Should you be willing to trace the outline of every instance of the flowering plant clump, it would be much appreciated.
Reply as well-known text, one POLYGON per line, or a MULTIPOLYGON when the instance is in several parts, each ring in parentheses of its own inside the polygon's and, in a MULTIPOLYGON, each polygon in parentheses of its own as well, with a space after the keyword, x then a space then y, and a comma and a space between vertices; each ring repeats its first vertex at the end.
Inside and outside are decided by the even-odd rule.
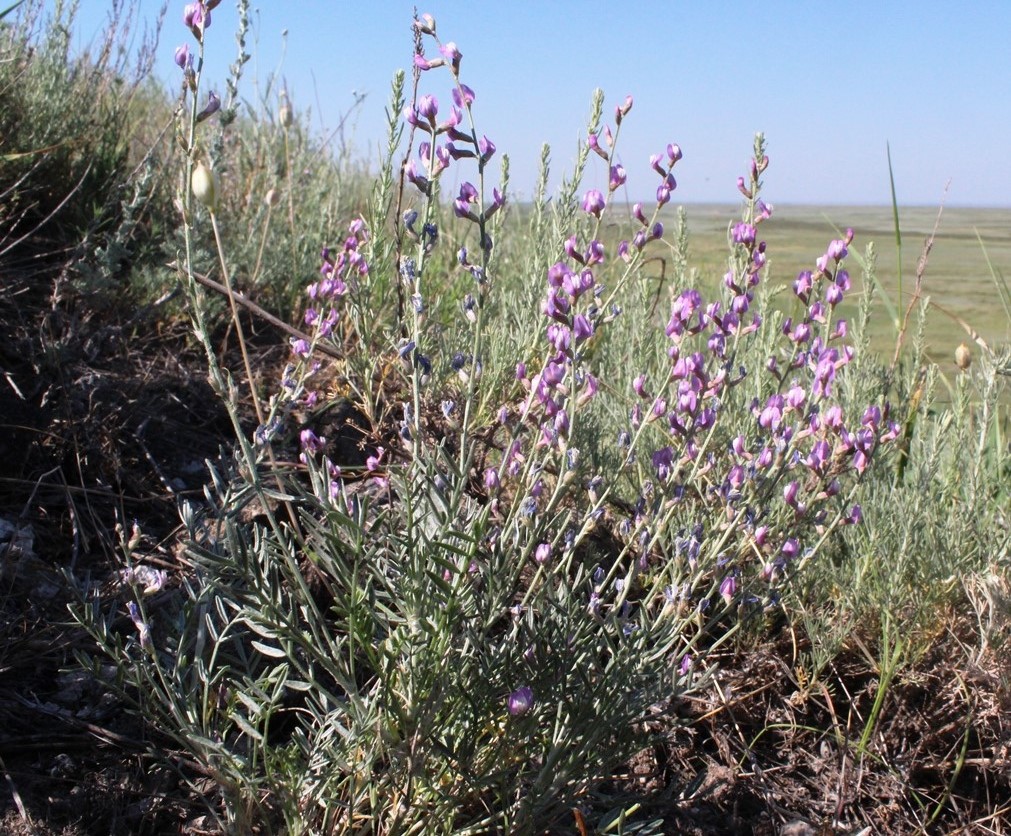
POLYGON ((497 186, 487 182, 497 145, 476 127, 477 92, 464 82, 461 48, 440 38, 431 15, 415 19, 415 98, 401 102, 402 78, 394 85, 388 172, 403 133, 409 146, 395 195, 379 187, 368 211, 348 221, 338 244, 326 246, 277 391, 261 405, 248 359, 245 366, 258 421, 251 434, 238 417, 234 383, 217 362, 195 284, 190 231, 201 217, 190 196, 207 209, 214 229, 223 186, 198 156, 196 127, 222 106, 216 95, 198 107, 202 57, 214 2, 187 4, 182 19, 199 44, 196 59, 185 45, 175 50, 191 112, 183 134, 189 187, 183 205, 193 313, 219 393, 231 403, 239 449, 232 473, 217 473, 207 508, 183 508, 199 575, 156 630, 139 600, 128 607, 138 641, 116 644, 99 628, 94 632, 145 694, 143 705, 222 789, 219 813, 233 830, 269 825, 324 831, 354 827, 417 830, 432 821, 473 831, 556 829, 592 785, 643 745, 636 726, 671 710, 680 696, 706 686, 714 670, 712 655, 753 612, 775 603, 785 582, 816 556, 835 530, 862 519, 855 492, 873 460, 898 433, 887 403, 865 405, 854 415, 837 395, 854 352, 837 309, 851 285, 845 263, 853 234, 835 242, 793 284, 799 312, 777 327, 758 313, 768 254, 759 230, 774 214, 760 196, 769 160, 760 134, 747 175, 738 179, 744 214, 729 230, 730 259, 717 299, 688 286, 672 286, 665 322, 640 314, 658 348, 650 357, 622 357, 620 373, 610 369, 606 335, 621 328, 630 290, 652 253, 668 245, 662 216, 678 186, 673 172, 684 156, 674 142, 641 165, 655 185, 655 201, 631 207, 629 236, 613 242, 604 225, 635 171, 618 157, 621 128, 634 109, 631 95, 615 106, 613 124, 600 125, 598 98, 577 171, 593 156, 603 162, 607 185, 560 202, 558 218, 574 219, 562 236, 543 234, 536 354, 494 368, 504 323, 494 317, 507 279, 497 253, 507 207, 507 157, 497 186), (328 406, 323 374, 332 362, 343 387, 373 424, 364 467, 349 466, 313 418, 328 406), (432 323, 430 308, 450 283, 449 271, 467 281, 459 302, 465 330, 432 323), (387 279, 399 305, 372 342, 370 299, 387 279), (449 80, 449 107, 422 84, 441 77, 449 80), (286 432, 294 413, 307 415, 293 442, 286 432), (249 523, 239 512, 254 502, 264 513, 249 523), (443 199, 447 171, 461 184, 443 199), (199 711, 186 708, 193 693, 202 695, 199 711), (437 257, 456 239, 451 260, 437 257))

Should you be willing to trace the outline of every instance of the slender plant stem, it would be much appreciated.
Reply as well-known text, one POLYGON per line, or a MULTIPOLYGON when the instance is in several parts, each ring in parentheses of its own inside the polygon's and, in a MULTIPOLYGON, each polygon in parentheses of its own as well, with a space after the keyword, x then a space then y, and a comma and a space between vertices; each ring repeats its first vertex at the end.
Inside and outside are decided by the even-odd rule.
POLYGON ((210 215, 217 251, 234 323, 253 404, 260 425, 264 425, 264 415, 258 394, 237 305, 229 271, 225 258, 215 211, 211 209, 210 215))

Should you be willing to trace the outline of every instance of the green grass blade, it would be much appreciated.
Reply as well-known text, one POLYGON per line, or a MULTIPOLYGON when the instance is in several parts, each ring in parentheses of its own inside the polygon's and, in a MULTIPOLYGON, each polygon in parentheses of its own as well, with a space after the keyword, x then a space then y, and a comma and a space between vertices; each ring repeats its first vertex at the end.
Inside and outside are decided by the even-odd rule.
POLYGON ((17 1, 1 12, 0 13, 0 21, 23 4, 24 0, 17 0, 17 1))
MULTIPOLYGON (((897 291, 898 305, 902 305, 903 269, 902 262, 902 242, 897 198, 895 186, 893 167, 890 152, 890 144, 886 143, 890 186, 897 254, 897 291)), ((896 329, 901 329, 901 323, 896 312, 893 317, 896 329)))
POLYGON ((996 286, 1010 326, 1011 324, 1011 291, 1008 286, 1007 282, 1002 273, 995 267, 990 258, 982 238, 977 229, 973 228, 988 268, 996 286))

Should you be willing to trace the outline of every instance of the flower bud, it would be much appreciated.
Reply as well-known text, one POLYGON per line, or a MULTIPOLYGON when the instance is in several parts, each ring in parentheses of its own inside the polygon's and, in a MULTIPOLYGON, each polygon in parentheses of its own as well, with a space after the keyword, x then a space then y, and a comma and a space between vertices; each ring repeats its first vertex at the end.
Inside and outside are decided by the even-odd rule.
POLYGON ((414 23, 415 28, 424 34, 435 35, 436 29, 436 22, 431 14, 422 14, 414 23))
POLYGON ((622 120, 630 111, 633 105, 633 99, 631 95, 628 95, 622 105, 616 106, 615 113, 615 123, 620 125, 622 120))
POLYGON ((213 212, 216 208, 217 202, 217 187, 216 178, 212 170, 200 162, 194 167, 191 179, 191 186, 194 197, 201 203, 213 212))

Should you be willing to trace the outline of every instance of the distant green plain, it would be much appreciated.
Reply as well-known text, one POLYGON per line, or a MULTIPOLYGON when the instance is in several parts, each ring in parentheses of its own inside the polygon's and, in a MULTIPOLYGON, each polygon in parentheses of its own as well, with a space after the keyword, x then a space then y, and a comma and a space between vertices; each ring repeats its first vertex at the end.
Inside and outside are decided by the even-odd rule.
MULTIPOLYGON (((976 233, 981 238, 993 267, 1011 281, 1011 209, 944 208, 923 278, 921 294, 933 303, 927 316, 925 333, 929 355, 946 370, 953 368, 955 348, 963 341, 973 343, 964 327, 944 312, 960 317, 992 348, 999 349, 1011 340, 1011 320, 1005 310, 976 233)), ((760 236, 768 245, 770 284, 789 286, 799 271, 814 268, 814 259, 825 251, 828 241, 850 226, 856 233, 851 251, 862 256, 869 242, 876 247, 876 278, 903 315, 915 288, 917 265, 938 216, 937 207, 905 207, 898 212, 902 234, 903 300, 899 306, 897 256, 892 207, 814 206, 776 206, 772 218, 760 226, 760 236)), ((704 287, 716 282, 726 269, 728 226, 738 216, 739 208, 729 205, 694 204, 686 206, 689 229, 690 263, 698 269, 704 287)), ((895 345, 895 330, 883 305, 877 303, 871 324, 872 348, 890 357, 895 345)), ((848 260, 855 291, 862 288, 862 268, 852 255, 848 260)), ((916 330, 916 311, 910 318, 910 339, 916 330)), ((853 316, 854 305, 844 305, 843 316, 853 316)), ((671 212, 665 224, 674 220, 671 212)))

